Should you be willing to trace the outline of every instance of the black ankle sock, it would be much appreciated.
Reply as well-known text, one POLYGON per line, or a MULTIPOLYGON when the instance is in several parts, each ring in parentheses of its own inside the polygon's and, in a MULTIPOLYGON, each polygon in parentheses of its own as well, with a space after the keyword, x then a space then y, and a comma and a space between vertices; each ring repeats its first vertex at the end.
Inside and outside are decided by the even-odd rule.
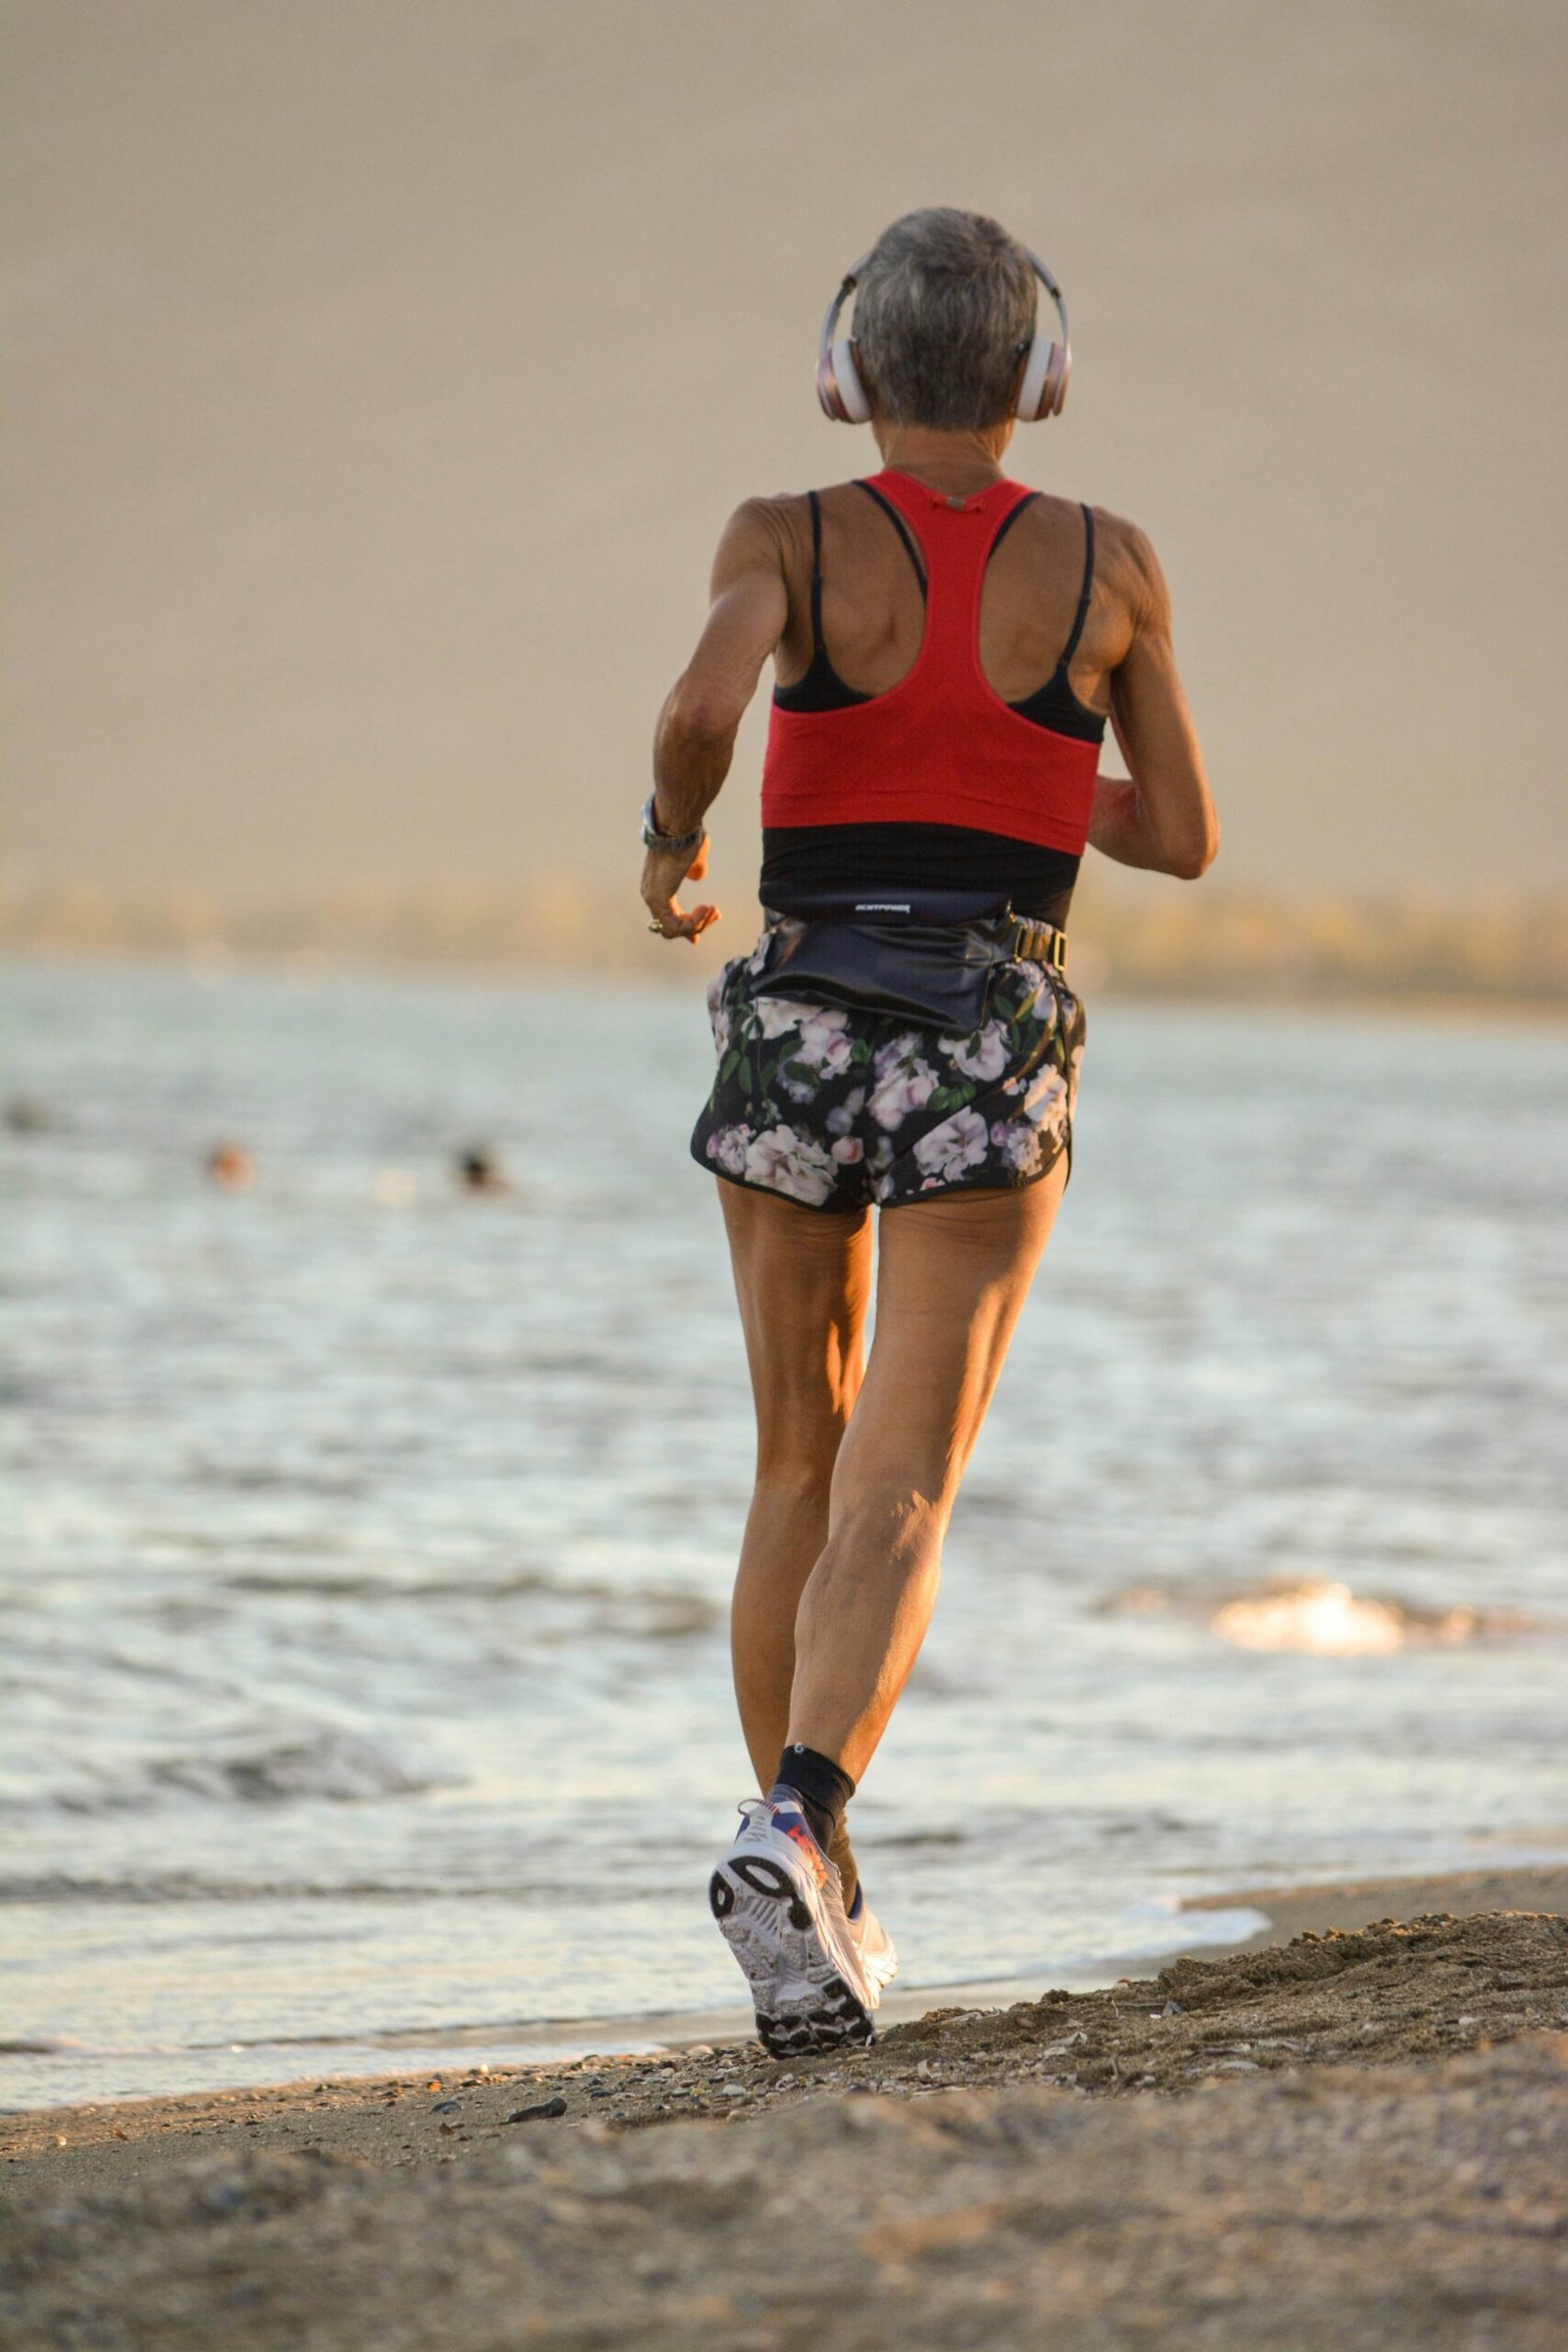
MULTIPOLYGON (((790 1744, 783 1749, 775 1781, 793 1789, 801 1799, 807 1820, 819 1845, 831 1854, 836 1840, 848 1844, 843 1834, 843 1813, 857 1785, 833 1760, 803 1744, 790 1744)), ((853 1891, 845 1891, 846 1908, 853 1899, 853 1891)))

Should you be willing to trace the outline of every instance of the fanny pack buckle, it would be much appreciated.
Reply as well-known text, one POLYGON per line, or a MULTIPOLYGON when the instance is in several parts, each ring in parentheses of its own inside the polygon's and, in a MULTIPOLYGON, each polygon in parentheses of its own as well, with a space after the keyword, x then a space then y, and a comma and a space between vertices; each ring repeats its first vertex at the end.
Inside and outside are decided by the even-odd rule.
POLYGON ((1054 925, 1024 917, 1016 917, 1013 944, 1013 955, 1026 959, 1043 962, 1059 973, 1065 974, 1067 960, 1067 939, 1065 933, 1054 925))

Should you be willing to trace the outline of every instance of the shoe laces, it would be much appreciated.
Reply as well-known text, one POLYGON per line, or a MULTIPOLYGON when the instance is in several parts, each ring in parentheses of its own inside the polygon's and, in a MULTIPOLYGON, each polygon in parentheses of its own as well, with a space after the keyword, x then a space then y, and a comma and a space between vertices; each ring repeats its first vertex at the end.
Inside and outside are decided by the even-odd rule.
POLYGON ((818 1885, 824 1891, 831 1889, 843 1910, 841 1875, 829 1854, 818 1844, 800 1805, 779 1805, 769 1798, 741 1799, 737 1808, 747 1825, 741 1836, 753 1831, 764 1833, 769 1830, 780 1813, 790 1812, 801 1820, 812 1848, 818 1885))
POLYGON ((749 1824, 766 1826, 778 1813, 787 1812, 797 1815, 805 1822, 806 1818, 804 1807, 797 1801, 787 1804, 776 1803, 771 1797, 756 1797, 739 1801, 737 1809, 749 1824))

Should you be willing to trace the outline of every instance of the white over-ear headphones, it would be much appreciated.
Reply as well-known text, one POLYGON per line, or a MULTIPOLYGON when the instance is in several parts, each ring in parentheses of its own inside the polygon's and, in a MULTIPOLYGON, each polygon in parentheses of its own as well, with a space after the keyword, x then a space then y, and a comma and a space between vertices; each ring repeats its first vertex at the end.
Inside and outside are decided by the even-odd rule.
MULTIPOLYGON (((1030 249, 1023 249, 1052 299, 1060 321, 1060 342, 1037 332, 1030 344, 1014 411, 1019 420, 1030 421, 1061 414, 1072 369, 1067 314, 1060 288, 1052 272, 1030 249)), ((816 372, 816 393, 825 415, 836 420, 859 423, 869 421, 871 408, 856 363, 854 344, 849 337, 834 339, 839 315, 871 258, 869 251, 852 267, 828 308, 821 332, 816 372)))

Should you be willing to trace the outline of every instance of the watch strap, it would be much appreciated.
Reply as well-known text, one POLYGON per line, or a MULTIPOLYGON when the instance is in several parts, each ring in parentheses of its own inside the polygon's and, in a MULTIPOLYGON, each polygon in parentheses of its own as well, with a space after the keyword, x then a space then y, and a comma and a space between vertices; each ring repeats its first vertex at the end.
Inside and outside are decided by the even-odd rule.
POLYGON ((641 835, 644 845, 662 854, 683 855, 696 849, 705 837, 705 827, 700 824, 693 830, 681 835, 666 835, 659 829, 656 816, 655 796, 651 794, 644 805, 641 817, 641 835))

